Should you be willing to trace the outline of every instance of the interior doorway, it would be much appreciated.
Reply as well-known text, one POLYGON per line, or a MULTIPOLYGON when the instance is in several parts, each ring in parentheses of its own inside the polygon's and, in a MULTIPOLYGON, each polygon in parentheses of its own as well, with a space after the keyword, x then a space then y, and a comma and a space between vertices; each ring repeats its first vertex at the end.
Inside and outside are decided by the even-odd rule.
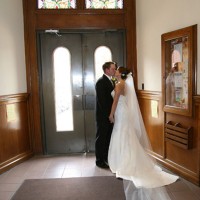
POLYGON ((77 153, 84 152, 94 152, 96 130, 95 121, 95 84, 98 77, 103 74, 101 67, 104 62, 112 60, 118 63, 118 65, 125 65, 125 35, 123 30, 100 30, 96 31, 92 30, 88 31, 61 31, 57 34, 53 33, 38 32, 39 67, 41 103, 43 141, 45 154, 77 153))

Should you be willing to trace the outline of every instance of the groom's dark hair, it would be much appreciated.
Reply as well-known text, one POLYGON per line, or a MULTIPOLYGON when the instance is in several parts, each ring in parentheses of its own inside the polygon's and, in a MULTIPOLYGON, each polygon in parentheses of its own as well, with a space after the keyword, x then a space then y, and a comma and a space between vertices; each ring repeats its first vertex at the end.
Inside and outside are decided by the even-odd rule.
POLYGON ((105 62, 102 67, 102 68, 105 73, 105 70, 110 68, 111 64, 114 64, 116 67, 117 69, 117 63, 111 61, 109 62, 105 62))

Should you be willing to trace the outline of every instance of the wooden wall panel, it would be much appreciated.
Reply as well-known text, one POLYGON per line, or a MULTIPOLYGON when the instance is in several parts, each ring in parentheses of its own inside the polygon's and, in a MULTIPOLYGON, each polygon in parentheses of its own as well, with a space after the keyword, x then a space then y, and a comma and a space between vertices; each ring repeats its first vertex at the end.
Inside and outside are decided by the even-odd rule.
POLYGON ((157 92, 139 91, 138 92, 138 99, 140 106, 141 111, 145 125, 147 132, 148 135, 152 146, 153 152, 156 156, 156 157, 163 158, 164 154, 164 147, 163 124, 163 112, 161 106, 161 94, 157 92), (153 117, 152 114, 151 105, 153 101, 156 101, 158 104, 157 111, 158 117, 153 117))
POLYGON ((168 142, 166 142, 165 150, 166 154, 165 153, 166 158, 165 159, 169 161, 168 164, 169 167, 175 169, 175 172, 179 173, 185 177, 185 178, 194 183, 200 185, 200 131, 199 127, 200 123, 200 96, 194 96, 193 99, 193 116, 191 117, 182 116, 168 113, 166 113, 166 123, 167 121, 171 121, 174 123, 179 123, 185 128, 192 127, 192 147, 189 149, 183 149, 179 147, 168 142))
POLYGON ((28 94, 19 94, 15 95, 4 96, 0 97, 0 173, 1 173, 25 159, 29 158, 32 154, 31 140, 30 133, 29 121, 28 100, 28 94))
POLYGON ((193 105, 194 115, 191 117, 182 116, 174 114, 167 113, 167 114, 164 113, 162 107, 162 98, 161 93, 157 92, 138 91, 137 93, 142 115, 144 120, 145 126, 150 139, 151 144, 153 149, 152 156, 156 157, 160 164, 161 164, 170 170, 190 181, 195 184, 200 185, 200 96, 193 97, 194 101, 193 100, 193 105), (192 127, 193 136, 192 141, 192 149, 184 149, 164 140, 164 122, 168 122, 166 121, 171 121, 175 123, 179 123, 183 125, 186 129, 188 127, 192 127), (158 101, 158 118, 152 118, 151 113, 151 104, 152 100, 158 101))

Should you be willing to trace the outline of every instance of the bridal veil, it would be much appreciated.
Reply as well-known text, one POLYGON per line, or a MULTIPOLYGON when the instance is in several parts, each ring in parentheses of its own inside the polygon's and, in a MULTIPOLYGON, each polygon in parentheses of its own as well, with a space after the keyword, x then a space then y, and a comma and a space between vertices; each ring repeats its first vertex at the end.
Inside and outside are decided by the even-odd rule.
MULTIPOLYGON (((140 180, 141 172, 139 173, 138 177, 133 174, 133 177, 123 178, 124 188, 125 193, 126 197, 126 200, 169 200, 170 198, 164 186, 172 183, 176 181, 178 177, 167 173, 162 171, 162 169, 157 165, 156 161, 153 157, 149 156, 148 161, 150 172, 144 172, 141 178, 145 180, 140 180), (151 172, 151 168, 155 168, 156 169, 151 172), (154 173, 156 180, 154 182, 154 173)), ((131 124, 131 127, 133 127, 133 132, 137 137, 139 142, 146 152, 147 154, 152 151, 150 143, 146 131, 139 106, 134 86, 133 78, 130 72, 125 81, 125 93, 126 103, 129 109, 128 116, 129 120, 127 123, 131 124)), ((137 165, 137 163, 134 164, 137 165)), ((143 168, 143 166, 140 167, 143 168)))

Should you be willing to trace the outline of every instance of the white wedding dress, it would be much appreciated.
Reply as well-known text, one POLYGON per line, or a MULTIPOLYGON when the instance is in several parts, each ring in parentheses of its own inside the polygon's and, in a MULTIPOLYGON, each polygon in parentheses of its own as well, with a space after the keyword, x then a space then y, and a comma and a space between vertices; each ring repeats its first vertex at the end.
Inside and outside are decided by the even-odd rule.
MULTIPOLYGON (((169 197, 164 197, 159 194, 159 197, 151 197, 156 194, 149 189, 155 188, 159 189, 160 193, 164 193, 160 191, 160 187, 170 184, 176 181, 178 177, 165 172, 157 165, 155 160, 147 153, 151 148, 146 132, 135 92, 133 81, 131 74, 129 74, 125 82, 125 96, 121 95, 119 99, 115 113, 115 121, 111 138, 108 156, 108 161, 111 171, 117 175, 115 176, 124 179, 122 180, 127 180, 124 185, 125 189, 127 199, 154 199, 169 199, 169 197), (142 191, 137 190, 139 189, 143 189, 142 191)), ((112 94, 114 98, 114 90, 112 94)))

